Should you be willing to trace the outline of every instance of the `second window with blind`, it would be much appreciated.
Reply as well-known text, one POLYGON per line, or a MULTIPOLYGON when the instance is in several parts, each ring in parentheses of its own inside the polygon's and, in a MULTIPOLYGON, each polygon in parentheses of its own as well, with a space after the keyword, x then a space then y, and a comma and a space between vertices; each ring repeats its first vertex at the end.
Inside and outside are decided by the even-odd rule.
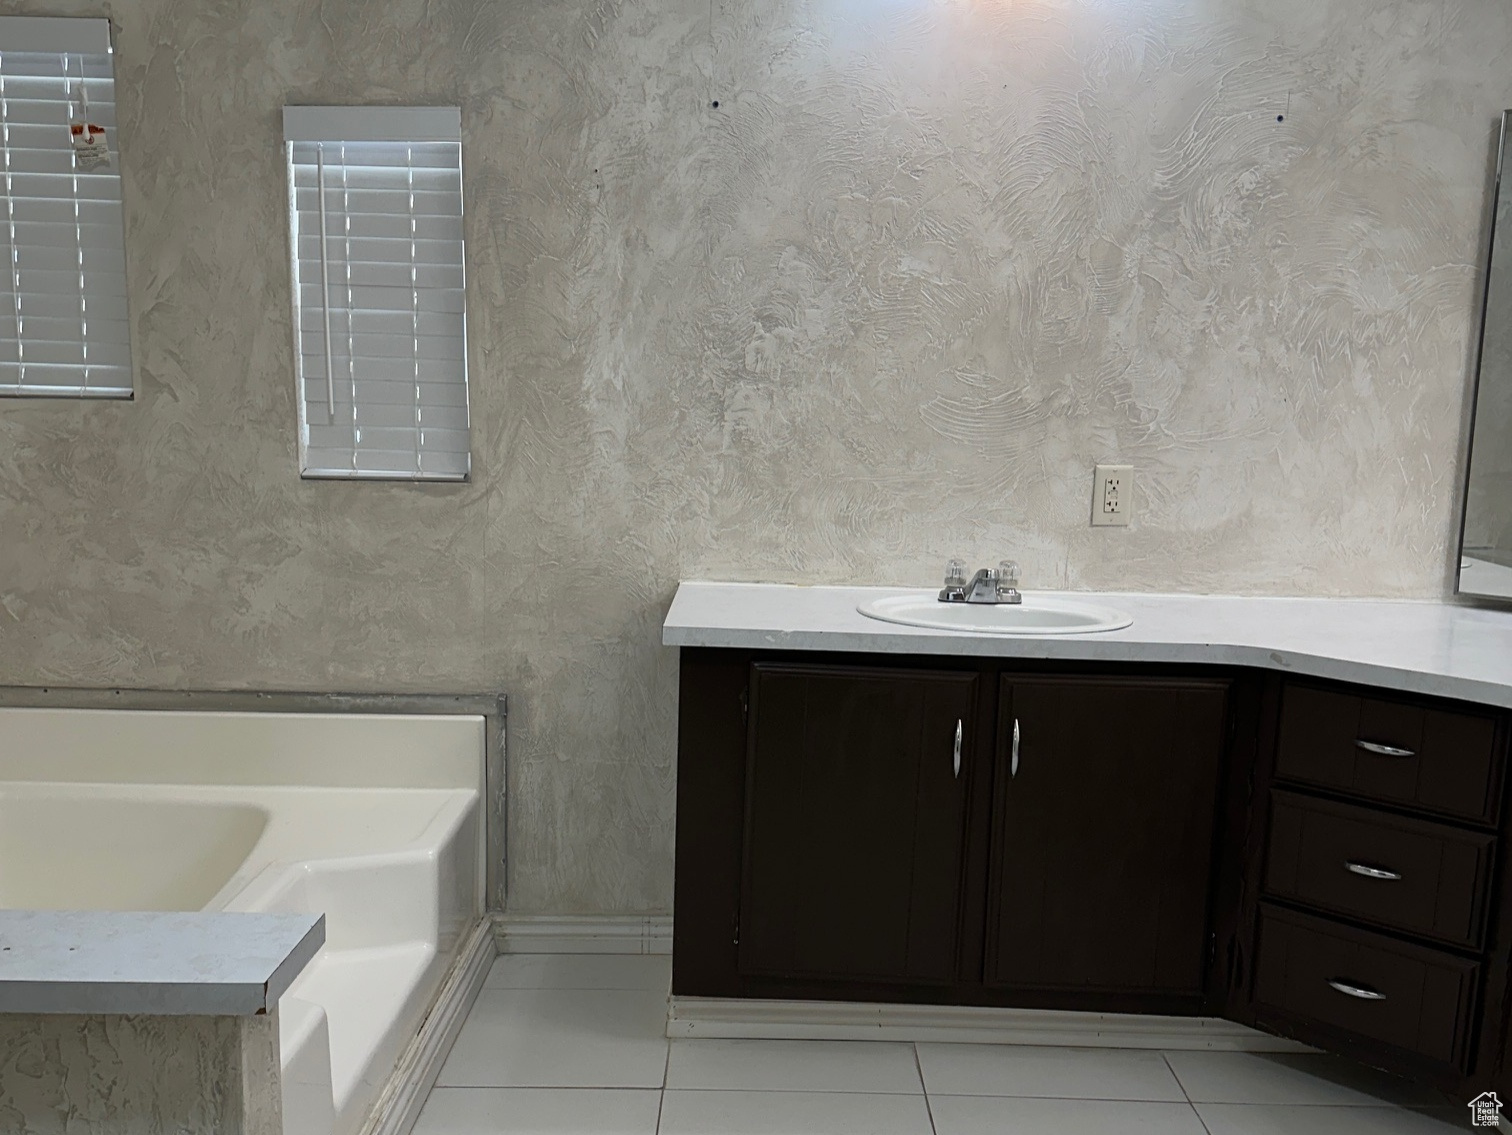
POLYGON ((284 116, 289 185, 295 334, 299 392, 301 474, 308 478, 466 480, 470 470, 460 113, 454 108, 287 107, 284 116))

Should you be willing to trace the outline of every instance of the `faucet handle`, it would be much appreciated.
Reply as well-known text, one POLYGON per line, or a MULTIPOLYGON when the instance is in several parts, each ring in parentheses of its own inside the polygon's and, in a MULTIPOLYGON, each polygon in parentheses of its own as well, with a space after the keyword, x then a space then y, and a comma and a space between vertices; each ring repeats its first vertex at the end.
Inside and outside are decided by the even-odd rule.
POLYGON ((1020 579, 1020 568, 1018 562, 1011 560, 1004 560, 1000 562, 997 574, 997 588, 1000 595, 1017 593, 1020 579))
POLYGON ((940 602, 964 602, 966 598, 966 589, 968 585, 966 562, 959 558, 951 558, 946 567, 943 589, 939 593, 938 598, 940 602))

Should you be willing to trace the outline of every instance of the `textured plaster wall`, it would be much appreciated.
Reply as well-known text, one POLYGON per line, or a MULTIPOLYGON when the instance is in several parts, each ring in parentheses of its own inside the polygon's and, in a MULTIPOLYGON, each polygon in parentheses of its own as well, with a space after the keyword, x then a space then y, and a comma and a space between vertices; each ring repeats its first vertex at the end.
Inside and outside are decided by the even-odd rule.
POLYGON ((1512 9, 1502 0, 263 0, 0 0, 5 11, 108 14, 115 20, 138 392, 134 405, 0 405, 0 682, 417 690, 499 687, 511 694, 511 905, 519 911, 653 911, 670 905, 676 659, 658 645, 658 626, 678 577, 930 584, 951 553, 983 562, 1014 554, 1032 587, 1440 596, 1447 589, 1487 174, 1495 116, 1512 98, 1512 9), (476 478, 461 488, 299 482, 279 108, 325 101, 460 103, 464 121, 476 478), (1138 467, 1138 518, 1130 531, 1088 528, 1091 464, 1110 458, 1138 467))
POLYGON ((212 1132, 216 1135, 283 1135, 282 1098, 277 1009, 268 1015, 243 1017, 0 1014, 0 1129, 11 1135, 181 1135, 212 1132))

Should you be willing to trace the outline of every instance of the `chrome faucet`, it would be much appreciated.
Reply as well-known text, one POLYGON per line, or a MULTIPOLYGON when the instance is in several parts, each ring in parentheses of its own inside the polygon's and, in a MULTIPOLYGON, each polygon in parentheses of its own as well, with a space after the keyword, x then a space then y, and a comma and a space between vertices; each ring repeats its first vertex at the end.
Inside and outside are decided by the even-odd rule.
POLYGON ((943 588, 938 595, 939 602, 986 604, 1022 604, 1022 595, 1018 589, 1020 571, 1017 563, 1010 560, 1003 560, 997 568, 980 568, 968 582, 966 575, 966 564, 962 559, 952 559, 947 566, 943 588))

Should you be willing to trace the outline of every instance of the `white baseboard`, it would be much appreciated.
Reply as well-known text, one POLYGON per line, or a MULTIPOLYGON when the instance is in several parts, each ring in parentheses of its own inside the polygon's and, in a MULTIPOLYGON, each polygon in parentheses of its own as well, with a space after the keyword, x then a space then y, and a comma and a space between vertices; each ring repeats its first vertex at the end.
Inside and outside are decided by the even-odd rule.
POLYGON ((675 1037, 928 1041, 1090 1047, 1271 1052, 1311 1052, 1309 1047, 1218 1019, 980 1007, 675 997, 671 997, 667 1036, 675 1037))
POLYGON ((466 935, 440 988, 437 1000, 397 1065, 394 1072, 361 1130, 361 1135, 409 1135, 445 1061, 486 978, 497 951, 492 917, 486 916, 466 935))
POLYGON ((496 917, 495 927, 499 951, 503 953, 573 953, 670 954, 672 947, 672 916, 561 916, 504 914, 496 917))

